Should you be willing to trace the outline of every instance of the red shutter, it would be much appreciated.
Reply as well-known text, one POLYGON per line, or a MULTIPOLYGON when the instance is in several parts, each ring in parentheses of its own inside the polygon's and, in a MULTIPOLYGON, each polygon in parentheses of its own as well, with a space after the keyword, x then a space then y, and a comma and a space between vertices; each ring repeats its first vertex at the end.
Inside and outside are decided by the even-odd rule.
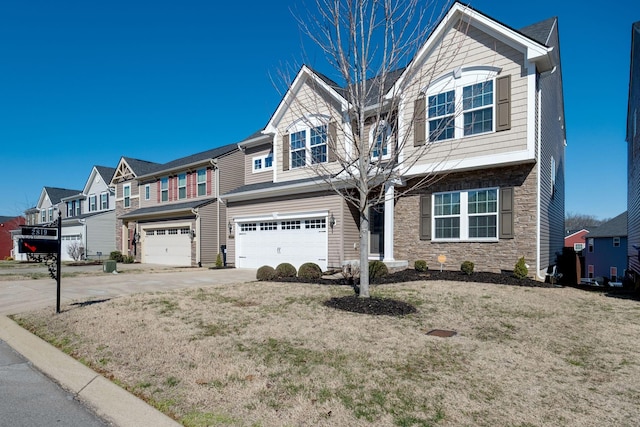
POLYGON ((161 201, 161 180, 159 180, 156 182, 157 188, 157 202, 160 203, 161 201))
POLYGON ((211 195, 212 191, 211 192, 212 186, 212 170, 209 168, 207 168, 207 195, 211 195))
POLYGON ((192 175, 191 173, 187 173, 186 176, 186 188, 187 198, 190 198, 191 196, 191 186, 189 185, 192 175))

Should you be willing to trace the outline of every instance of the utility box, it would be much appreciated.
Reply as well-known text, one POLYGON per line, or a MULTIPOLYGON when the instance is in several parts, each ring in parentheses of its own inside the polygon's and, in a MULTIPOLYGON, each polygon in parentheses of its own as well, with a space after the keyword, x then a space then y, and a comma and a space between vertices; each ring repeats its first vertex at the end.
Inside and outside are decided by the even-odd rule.
POLYGON ((113 273, 117 268, 117 264, 115 260, 105 260, 103 264, 103 271, 106 273, 113 273))

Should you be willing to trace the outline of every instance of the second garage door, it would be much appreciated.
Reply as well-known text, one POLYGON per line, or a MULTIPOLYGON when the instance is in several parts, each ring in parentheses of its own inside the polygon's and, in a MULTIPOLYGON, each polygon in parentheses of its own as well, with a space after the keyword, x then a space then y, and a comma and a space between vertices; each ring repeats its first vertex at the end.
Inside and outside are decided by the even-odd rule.
POLYGON ((327 262, 328 244, 326 218, 306 218, 302 219, 269 221, 239 222, 236 227, 236 266, 240 268, 258 268, 264 265, 275 267, 282 262, 288 262, 298 268, 304 263, 311 262, 318 264, 324 272, 327 268, 327 262))
POLYGON ((143 262, 146 263, 181 266, 191 266, 191 246, 190 231, 189 227, 181 227, 177 228, 154 228, 144 229, 145 239, 143 249, 143 262))

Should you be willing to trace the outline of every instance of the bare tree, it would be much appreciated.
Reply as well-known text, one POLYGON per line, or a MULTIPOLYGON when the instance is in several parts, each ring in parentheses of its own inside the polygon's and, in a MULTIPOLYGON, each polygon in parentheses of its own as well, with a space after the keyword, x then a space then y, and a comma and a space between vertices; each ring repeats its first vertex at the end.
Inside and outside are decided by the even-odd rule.
POLYGON ((595 216, 587 214, 581 214, 572 212, 568 212, 565 217, 565 229, 567 232, 571 231, 575 231, 583 229, 589 229, 598 226, 607 221, 607 219, 601 220, 597 219, 595 216))
POLYGON ((67 247, 67 254, 72 257, 74 261, 78 261, 79 260, 83 257, 84 253, 84 248, 81 244, 80 242, 76 241, 72 243, 70 243, 67 247))
MULTIPOLYGON (((432 31, 447 11, 449 3, 415 0, 314 0, 314 8, 303 17, 295 13, 303 32, 323 51, 333 71, 330 78, 314 71, 321 78, 308 82, 316 88, 314 99, 301 101, 295 98, 288 105, 300 118, 320 114, 328 118, 324 122, 341 124, 340 128, 327 131, 329 155, 321 151, 306 153, 311 160, 309 170, 358 210, 359 218, 360 297, 369 297, 369 274, 368 270, 370 218, 371 209, 391 199, 397 198, 421 186, 426 186, 443 177, 443 165, 458 142, 452 138, 441 138, 463 108, 450 105, 444 119, 433 129, 426 121, 427 103, 423 94, 421 103, 406 102, 407 92, 415 94, 444 72, 453 68, 452 64, 462 50, 467 24, 462 19, 449 35, 438 41, 427 63, 413 63, 416 54, 424 45, 432 31), (431 159, 431 172, 414 175, 408 183, 409 170, 434 147, 426 141, 443 139, 431 159), (343 101, 340 106, 326 95, 327 90, 336 92, 343 101), (417 140, 414 125, 426 130, 426 140, 417 140)), ((282 74, 285 81, 291 82, 290 76, 282 74)))

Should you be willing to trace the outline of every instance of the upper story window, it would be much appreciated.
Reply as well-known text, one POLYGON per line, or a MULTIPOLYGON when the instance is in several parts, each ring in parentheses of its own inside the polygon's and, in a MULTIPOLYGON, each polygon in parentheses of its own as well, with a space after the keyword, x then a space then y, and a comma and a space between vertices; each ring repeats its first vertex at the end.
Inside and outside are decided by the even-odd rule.
POLYGON ((207 190, 206 185, 206 181, 207 173, 205 168, 197 170, 197 194, 198 196, 202 196, 206 195, 207 190))
POLYGON ((41 222, 44 223, 45 223, 47 218, 46 214, 46 210, 42 210, 41 213, 41 222))
POLYGON ((390 144, 392 131, 391 127, 386 121, 382 120, 377 125, 373 126, 370 132, 371 155, 373 160, 387 158, 390 156, 391 150, 390 144))
POLYGON ((72 217, 74 214, 75 210, 74 205, 75 201, 71 202, 68 202, 66 203, 67 207, 67 217, 72 217))
POLYGON ((75 202, 75 215, 77 216, 81 215, 81 208, 82 204, 80 200, 76 201, 75 202))
POLYGON ((146 184, 144 190, 144 196, 145 200, 150 200, 150 184, 146 184))
POLYGON ((620 237, 613 237, 613 247, 620 247, 620 237))
POLYGON ((53 221, 53 207, 49 207, 51 208, 48 208, 48 220, 49 222, 53 221))
POLYGON ((588 238, 588 242, 587 240, 588 246, 588 251, 589 253, 593 253, 594 251, 594 238, 588 238))
POLYGON ((89 198, 89 211, 92 212, 97 210, 97 200, 96 195, 90 195, 89 198))
POLYGON ((180 199, 184 199, 187 197, 186 178, 186 173, 182 173, 178 175, 178 198, 180 199))
POLYGON ((104 192, 106 193, 101 193, 100 198, 100 209, 103 210, 109 209, 108 208, 108 193, 104 192))
POLYGON ((310 165, 324 163, 328 161, 328 127, 324 118, 313 116, 302 119, 295 123, 289 130, 289 140, 290 168, 300 168, 310 165))
POLYGON ((269 154, 252 158, 252 172, 259 172, 271 170, 273 169, 273 154, 271 151, 269 154))
POLYGON ((131 189, 130 183, 123 186, 123 193, 124 207, 126 208, 130 207, 131 189))
POLYGON ((160 189, 161 197, 161 201, 163 202, 168 201, 169 197, 169 190, 168 177, 163 177, 165 178, 161 178, 160 182, 161 190, 160 189))
POLYGON ((492 241, 498 239, 498 188, 473 190, 457 192, 435 193, 433 201, 433 212, 435 236, 433 240, 487 240, 492 241))
POLYGON ((480 67, 458 68, 437 79, 426 91, 426 109, 428 128, 428 140, 433 142, 492 132, 497 129, 496 120, 496 106, 499 99, 503 99, 505 107, 500 109, 505 123, 501 124, 500 130, 510 129, 510 122, 508 117, 510 109, 510 79, 505 79, 503 83, 499 98, 495 90, 496 77, 499 70, 494 67, 478 66, 480 67))

